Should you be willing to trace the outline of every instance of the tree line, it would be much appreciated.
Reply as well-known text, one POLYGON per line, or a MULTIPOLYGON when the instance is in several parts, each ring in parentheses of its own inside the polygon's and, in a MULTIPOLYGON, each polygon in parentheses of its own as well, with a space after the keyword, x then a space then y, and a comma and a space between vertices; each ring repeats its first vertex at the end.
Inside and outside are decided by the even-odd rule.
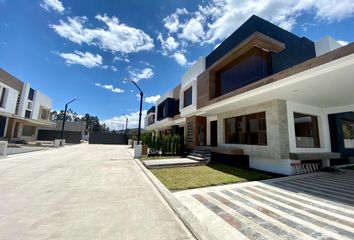
MULTIPOLYGON (((79 116, 76 112, 71 109, 69 109, 66 114, 66 118, 65 116, 66 121, 71 122, 83 122, 87 123, 85 128, 86 132, 110 132, 110 129, 105 124, 101 124, 99 119, 97 116, 93 116, 88 113, 87 113, 83 116, 79 116)), ((52 111, 51 113, 51 117, 50 117, 52 121, 62 121, 64 118, 64 111, 62 110, 60 111, 52 111)))

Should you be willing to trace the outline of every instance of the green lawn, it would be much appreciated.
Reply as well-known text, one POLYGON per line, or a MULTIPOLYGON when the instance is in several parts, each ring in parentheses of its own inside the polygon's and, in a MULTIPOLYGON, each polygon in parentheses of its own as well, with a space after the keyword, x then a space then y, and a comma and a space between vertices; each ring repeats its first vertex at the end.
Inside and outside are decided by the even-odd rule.
POLYGON ((173 168, 155 169, 151 169, 151 172, 170 190, 182 190, 186 189, 220 185, 225 184, 236 183, 263 179, 272 178, 272 176, 267 174, 252 170, 238 168, 219 163, 211 163, 206 166, 187 167, 173 168))

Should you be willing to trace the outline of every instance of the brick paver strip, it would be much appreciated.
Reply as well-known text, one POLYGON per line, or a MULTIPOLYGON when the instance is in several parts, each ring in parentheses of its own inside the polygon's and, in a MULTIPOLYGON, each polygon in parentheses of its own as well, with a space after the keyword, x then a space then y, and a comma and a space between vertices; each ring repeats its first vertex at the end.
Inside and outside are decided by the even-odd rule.
POLYGON ((290 240, 291 239, 300 239, 295 236, 289 233, 277 226, 248 211, 247 210, 240 207, 223 197, 214 192, 213 192, 208 193, 208 194, 222 203, 227 206, 233 209, 242 215, 253 221, 269 231, 279 236, 284 239, 290 240))
MULTIPOLYGON (((249 196, 254 199, 258 200, 271 206, 288 214, 292 216, 296 217, 305 221, 313 224, 322 228, 325 228, 332 231, 332 232, 340 234, 340 235, 348 237, 350 239, 354 239, 354 232, 347 231, 338 227, 332 225, 328 225, 328 224, 324 222, 314 218, 293 210, 289 208, 285 207, 265 199, 264 197, 259 197, 253 194, 240 189, 234 189, 234 191, 238 192, 247 196, 249 196)), ((305 210, 302 206, 301 210, 305 210)))
POLYGON ((354 228, 354 222, 347 221, 343 219, 338 218, 334 216, 321 211, 315 210, 304 206, 299 204, 294 203, 290 201, 287 201, 283 199, 268 193, 266 193, 264 192, 251 187, 247 187, 246 189, 259 194, 273 199, 277 201, 293 207, 299 209, 303 210, 314 215, 319 216, 326 219, 330 220, 334 222, 339 222, 342 224, 346 225, 346 226, 354 228))
POLYGON ((301 224, 285 217, 269 209, 264 208, 249 201, 227 190, 220 191, 230 197, 238 201, 243 203, 248 206, 253 208, 270 217, 286 225, 291 228, 298 230, 301 232, 310 236, 313 236, 317 238, 327 237, 326 235, 301 224))
POLYGON ((295 200, 311 206, 312 206, 334 213, 349 217, 354 219, 354 214, 348 213, 341 210, 330 208, 330 206, 326 206, 318 204, 315 203, 302 198, 299 198, 295 196, 273 189, 266 187, 262 185, 255 185, 254 187, 259 189, 273 193, 281 196, 295 200))
POLYGON ((230 214, 225 211, 216 205, 207 200, 205 197, 199 194, 195 194, 192 196, 213 212, 237 230, 249 238, 254 239, 260 240, 263 239, 265 240, 266 238, 257 232, 253 231, 250 227, 244 224, 240 221, 238 220, 230 214))

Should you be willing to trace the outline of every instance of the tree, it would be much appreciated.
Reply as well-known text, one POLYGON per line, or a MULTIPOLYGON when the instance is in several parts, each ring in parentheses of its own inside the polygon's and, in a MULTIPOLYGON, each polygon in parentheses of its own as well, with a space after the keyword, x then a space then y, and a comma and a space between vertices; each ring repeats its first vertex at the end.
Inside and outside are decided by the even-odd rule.
MULTIPOLYGON (((66 117, 66 121, 73 122, 73 121, 77 122, 81 120, 80 119, 77 115, 77 113, 70 108, 70 109, 67 110, 66 117)), ((54 111, 51 112, 51 120, 56 121, 60 120, 61 121, 63 120, 64 116, 64 112, 62 109, 60 112, 54 111)))
POLYGON ((86 126, 85 128, 87 132, 108 132, 109 130, 109 128, 104 124, 100 124, 99 118, 96 116, 91 116, 90 114, 86 113, 81 119, 81 121, 85 121, 86 122, 86 126))

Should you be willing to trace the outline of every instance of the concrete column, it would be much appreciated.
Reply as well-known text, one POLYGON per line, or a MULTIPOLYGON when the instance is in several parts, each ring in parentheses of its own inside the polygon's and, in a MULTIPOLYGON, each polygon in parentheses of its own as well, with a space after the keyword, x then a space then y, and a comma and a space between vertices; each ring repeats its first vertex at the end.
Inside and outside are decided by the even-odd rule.
POLYGON ((330 159, 322 159, 322 167, 330 167, 330 159))
POLYGON ((141 158, 142 154, 142 145, 135 145, 134 150, 134 158, 141 158))
POLYGON ((8 142, 6 141, 0 141, 0 155, 5 156, 7 153, 7 148, 8 142))

